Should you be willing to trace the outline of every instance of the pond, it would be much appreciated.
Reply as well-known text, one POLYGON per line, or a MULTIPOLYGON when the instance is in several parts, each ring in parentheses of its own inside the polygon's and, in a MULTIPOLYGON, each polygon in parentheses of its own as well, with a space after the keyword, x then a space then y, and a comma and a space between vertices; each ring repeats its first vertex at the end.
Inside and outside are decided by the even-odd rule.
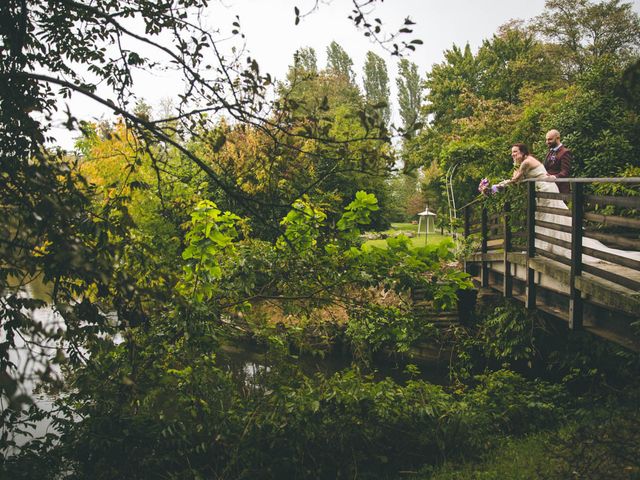
MULTIPOLYGON (((28 395, 40 409, 51 413, 54 406, 55 397, 39 390, 38 385, 43 372, 48 369, 52 377, 60 376, 62 372, 49 362, 56 354, 57 345, 43 336, 39 335, 33 338, 17 338, 17 349, 10 351, 10 359, 16 366, 16 371, 23 381, 18 394, 28 395)), ((218 362, 227 369, 242 388, 261 388, 262 375, 270 372, 276 363, 274 355, 266 346, 247 341, 238 341, 224 343, 217 354, 218 362)), ((379 353, 364 365, 358 361, 360 370, 364 373, 371 374, 374 380, 381 380, 388 377, 401 384, 416 376, 412 376, 405 370, 408 364, 418 363, 420 372, 418 378, 437 384, 448 384, 448 368, 440 364, 419 362, 407 356, 396 356, 379 353)), ((285 356, 286 367, 296 369, 308 376, 319 375, 328 376, 353 366, 355 361, 347 346, 344 345, 323 356, 307 354, 285 356)), ((20 296, 44 301, 45 305, 40 308, 25 312, 45 330, 65 328, 62 318, 50 304, 50 289, 37 279, 24 283, 20 290, 20 296)), ((46 418, 19 433, 12 434, 12 438, 18 446, 25 444, 31 438, 39 438, 52 431, 52 419, 46 418)), ((7 405, 7 397, 0 398, 3 410, 7 405)), ((10 456, 16 453, 17 449, 13 448, 4 454, 10 456)), ((283 359, 281 354, 276 362, 281 367, 283 359)), ((120 336, 113 337, 114 344, 122 340, 120 336)), ((112 313, 113 321, 117 321, 116 314, 112 313)))
MULTIPOLYGON (((418 378, 436 384, 445 385, 449 383, 449 372, 447 366, 436 362, 426 362, 424 358, 419 359, 413 358, 409 355, 393 355, 381 352, 373 356, 371 360, 364 363, 355 359, 347 349, 337 349, 322 356, 305 353, 287 357, 287 364, 299 370, 307 376, 319 375, 328 376, 357 365, 364 374, 370 374, 375 381, 391 377, 396 383, 403 384, 408 380, 418 378), (406 370, 409 364, 418 366, 419 374, 411 374, 406 370)), ((266 348, 254 343, 244 342, 232 344, 223 344, 217 358, 237 377, 248 383, 252 383, 252 379, 262 372, 267 371, 273 366, 272 358, 266 348)))
MULTIPOLYGON (((35 334, 31 337, 19 336, 14 337, 16 348, 9 350, 9 361, 15 365, 13 376, 18 376, 21 380, 14 397, 22 395, 30 397, 36 406, 46 411, 52 411, 54 398, 38 389, 39 381, 44 372, 49 372, 52 377, 60 376, 60 371, 48 361, 56 355, 56 345, 41 335, 35 334)), ((41 282, 38 277, 29 281, 19 282, 14 279, 9 279, 9 285, 20 285, 18 295, 24 298, 29 298, 44 301, 45 306, 24 312, 44 330, 54 330, 58 328, 64 328, 64 323, 61 317, 50 306, 50 289, 41 282)), ((14 434, 10 440, 14 440, 17 445, 22 445, 32 437, 38 438, 49 432, 51 428, 51 421, 47 419, 32 423, 31 427, 25 427, 22 432, 14 434)), ((0 399, 0 408, 4 409, 8 407, 8 399, 3 395, 0 399)), ((6 333, 3 329, 0 335, 0 341, 6 341, 6 333)), ((11 448, 6 454, 11 455, 16 452, 11 448)))

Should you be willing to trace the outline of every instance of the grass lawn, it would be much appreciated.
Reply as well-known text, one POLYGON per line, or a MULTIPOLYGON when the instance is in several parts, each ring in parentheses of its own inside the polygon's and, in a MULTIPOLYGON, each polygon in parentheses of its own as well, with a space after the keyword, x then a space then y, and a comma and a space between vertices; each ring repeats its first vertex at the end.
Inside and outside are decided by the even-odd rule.
MULTIPOLYGON (((416 235, 418 225, 409 223, 391 223, 391 229, 385 232, 390 235, 405 232, 411 232, 416 235)), ((440 243, 444 238, 451 238, 449 234, 441 235, 439 233, 427 234, 427 243, 428 245, 440 243)), ((378 247, 379 248, 386 248, 387 246, 386 239, 378 239, 376 240, 370 240, 364 243, 365 245, 378 247)), ((425 235, 418 237, 410 238, 411 243, 414 248, 425 246, 425 235)))
POLYGON ((408 231, 416 233, 418 228, 418 224, 406 223, 392 223, 391 225, 391 229, 386 232, 390 232, 403 231, 408 231))

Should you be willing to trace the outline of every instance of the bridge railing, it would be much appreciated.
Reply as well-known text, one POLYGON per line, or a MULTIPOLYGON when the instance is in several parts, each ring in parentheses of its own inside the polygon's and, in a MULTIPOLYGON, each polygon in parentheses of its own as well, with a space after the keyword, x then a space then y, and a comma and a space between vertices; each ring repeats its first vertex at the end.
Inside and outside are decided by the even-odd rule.
POLYGON ((640 196, 626 195, 608 196, 587 194, 584 187, 588 184, 603 183, 640 185, 640 178, 581 178, 546 180, 527 180, 527 208, 525 225, 513 229, 511 205, 506 202, 502 212, 490 214, 480 198, 462 207, 464 222, 464 236, 478 239, 479 248, 477 253, 481 259, 480 282, 483 287, 489 287, 489 258, 496 259, 495 253, 501 252, 504 266, 502 291, 506 297, 512 296, 512 282, 509 253, 524 250, 527 258, 527 272, 525 286, 527 308, 536 308, 536 287, 534 270, 529 267, 529 259, 541 257, 555 261, 569 267, 569 323, 571 328, 580 328, 582 324, 582 297, 577 279, 586 273, 633 291, 640 291, 640 262, 626 253, 631 251, 640 252, 640 196), (535 186, 540 181, 571 184, 571 194, 537 192, 535 186), (610 248, 598 249, 600 242, 619 251, 614 251, 610 248), (585 240, 585 237, 599 241, 585 240))

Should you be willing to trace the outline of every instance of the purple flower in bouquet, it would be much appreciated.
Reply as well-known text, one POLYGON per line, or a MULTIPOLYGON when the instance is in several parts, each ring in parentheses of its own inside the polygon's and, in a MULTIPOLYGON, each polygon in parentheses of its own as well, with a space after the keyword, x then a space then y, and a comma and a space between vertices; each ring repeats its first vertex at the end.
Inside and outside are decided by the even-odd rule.
POLYGON ((489 180, 487 178, 483 178, 480 182, 478 186, 478 191, 483 194, 488 194, 488 190, 490 186, 489 180))

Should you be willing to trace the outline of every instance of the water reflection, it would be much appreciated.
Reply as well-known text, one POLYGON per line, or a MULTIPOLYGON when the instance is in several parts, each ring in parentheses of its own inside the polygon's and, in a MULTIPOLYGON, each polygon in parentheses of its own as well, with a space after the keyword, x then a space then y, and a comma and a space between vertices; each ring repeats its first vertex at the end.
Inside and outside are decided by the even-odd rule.
MULTIPOLYGON (((329 376, 357 365, 363 374, 370 374, 375 382, 388 378, 393 379, 396 383, 403 384, 409 380, 417 378, 431 383, 443 385, 449 383, 449 372, 447 366, 434 363, 418 362, 414 359, 402 356, 392 356, 381 353, 367 363, 359 362, 348 352, 336 352, 322 356, 304 354, 283 358, 279 355, 277 361, 279 366, 285 366, 291 369, 298 370, 309 377, 318 374, 329 376), (406 366, 418 363, 419 374, 408 374, 406 366)), ((228 344, 222 345, 218 356, 220 364, 225 366, 241 384, 254 388, 260 388, 261 377, 270 372, 274 362, 274 357, 266 348, 246 342, 234 345, 228 344)))
MULTIPOLYGON (((47 412, 52 411, 54 399, 38 389, 43 376, 60 380, 61 373, 58 367, 52 361, 55 357, 58 345, 45 333, 58 330, 60 328, 64 329, 64 321, 57 311, 51 306, 51 289, 41 281, 40 276, 24 281, 19 281, 13 277, 9 279, 10 290, 2 293, 2 298, 6 299, 10 294, 14 294, 19 298, 35 299, 43 302, 43 306, 33 309, 22 309, 21 313, 34 322, 35 326, 31 334, 22 333, 14 336, 15 348, 9 350, 9 361, 15 365, 12 376, 21 378, 13 398, 23 395, 29 396, 37 407, 47 412)), ((43 419, 23 428, 24 432, 16 434, 10 439, 15 441, 18 446, 24 445, 31 437, 37 438, 43 436, 52 429, 51 419, 43 419)), ((0 400, 0 408, 5 409, 9 404, 9 399, 4 396, 0 400)), ((6 341, 6 333, 4 329, 0 332, 0 341, 6 341)), ((10 455, 16 453, 15 448, 6 453, 10 455)))

